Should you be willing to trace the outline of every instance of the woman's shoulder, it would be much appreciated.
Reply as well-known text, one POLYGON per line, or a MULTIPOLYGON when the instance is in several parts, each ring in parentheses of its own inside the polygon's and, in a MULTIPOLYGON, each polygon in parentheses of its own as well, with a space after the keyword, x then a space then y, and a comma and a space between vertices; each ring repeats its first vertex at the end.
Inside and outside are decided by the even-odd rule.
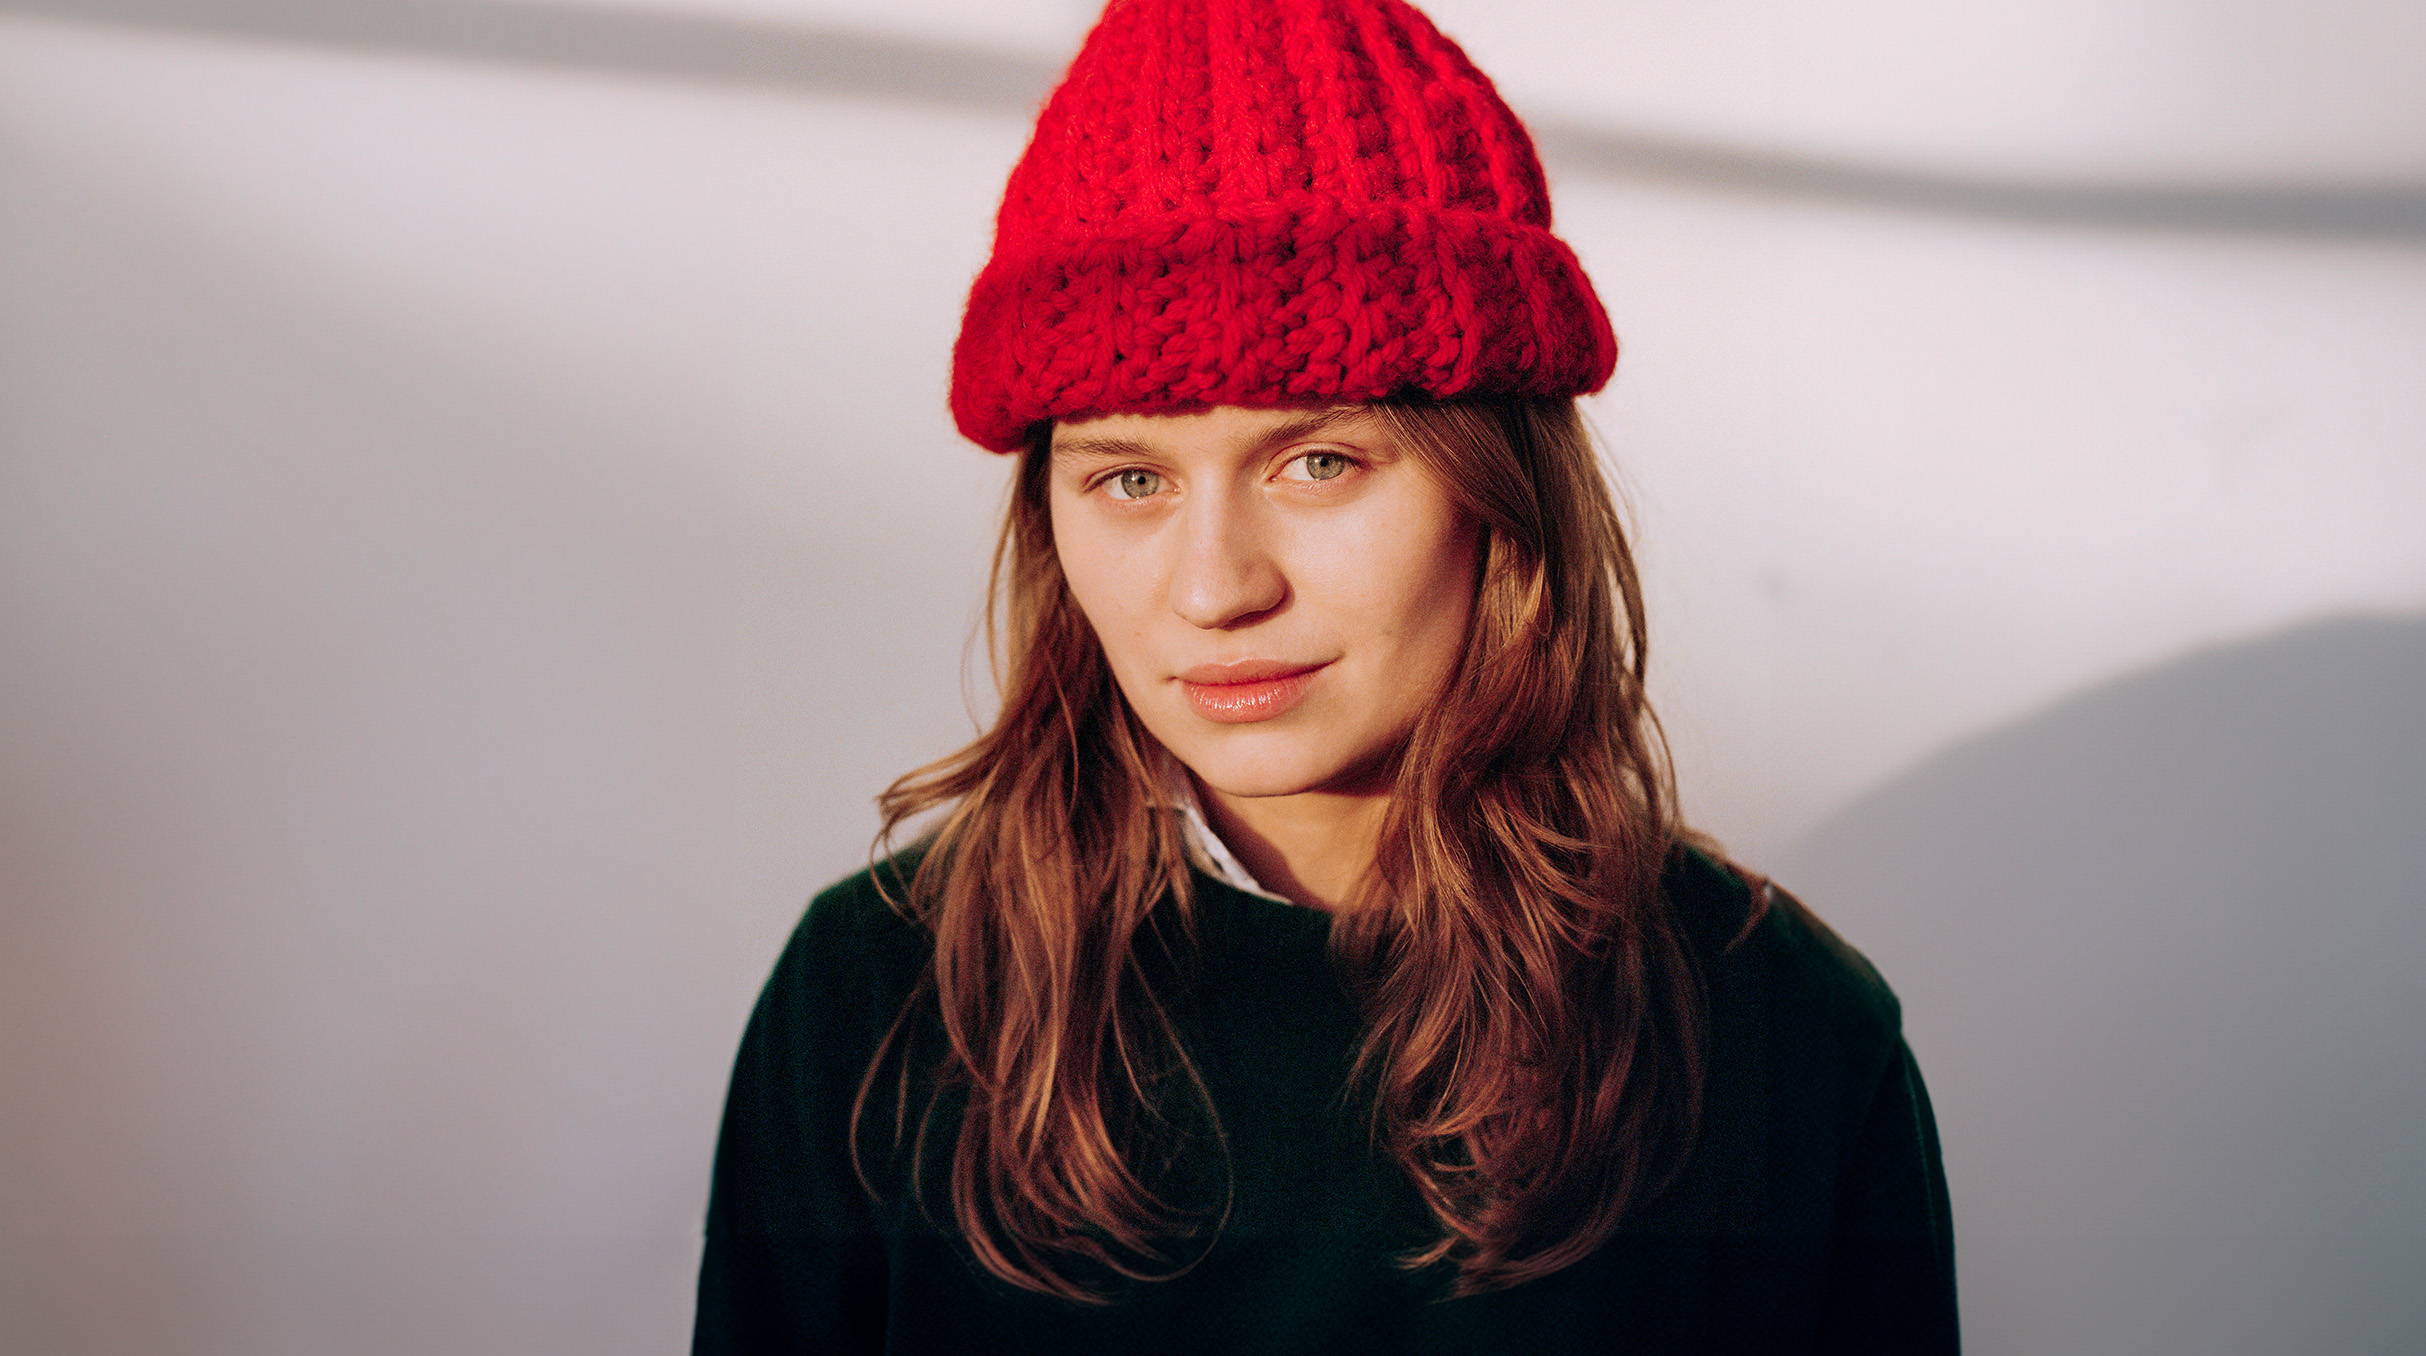
POLYGON ((875 1001, 890 996, 893 1006, 917 982, 931 950, 931 936, 905 905, 926 845, 920 844, 878 861, 819 892, 808 905, 777 961, 768 991, 813 991, 832 1001, 860 992, 875 1001))
POLYGON ((1741 991, 1793 1024, 1833 1028, 1866 1044, 1888 1044, 1900 1037, 1901 1015, 1897 997, 1871 962, 1799 899, 1766 879, 1727 862, 1698 846, 1679 848, 1663 877, 1663 887, 1716 1000, 1725 994, 1741 991))
POLYGON ((829 931, 873 938, 923 932, 912 920, 907 905, 918 870, 931 845, 923 840, 877 861, 819 891, 811 900, 802 920, 802 928, 815 927, 829 931))

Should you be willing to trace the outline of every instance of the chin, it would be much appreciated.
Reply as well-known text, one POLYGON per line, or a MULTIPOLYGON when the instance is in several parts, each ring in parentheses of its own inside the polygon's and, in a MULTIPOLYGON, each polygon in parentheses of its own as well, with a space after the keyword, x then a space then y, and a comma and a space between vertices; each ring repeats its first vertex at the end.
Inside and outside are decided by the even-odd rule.
POLYGON ((1321 778, 1284 769, 1229 766, 1221 759, 1205 759, 1186 765, 1205 788, 1226 796, 1248 798, 1259 798, 1291 795, 1314 789, 1321 784, 1321 778))
POLYGON ((1350 791, 1371 792, 1380 789, 1366 771, 1372 764, 1334 748, 1221 747, 1218 743, 1211 747, 1201 744, 1172 752, 1206 788, 1227 796, 1247 798, 1277 797, 1324 791, 1350 791))
POLYGON ((1209 748, 1199 745, 1193 748, 1173 748, 1174 755, 1206 788, 1227 796, 1260 798, 1291 795, 1318 789, 1337 778, 1340 769, 1333 760, 1290 750, 1209 748))

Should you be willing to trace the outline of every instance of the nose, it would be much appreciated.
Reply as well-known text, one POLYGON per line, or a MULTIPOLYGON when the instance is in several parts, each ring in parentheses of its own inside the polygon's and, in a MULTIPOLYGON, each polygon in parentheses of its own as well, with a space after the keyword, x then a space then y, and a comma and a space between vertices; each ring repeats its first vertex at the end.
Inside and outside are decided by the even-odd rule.
POLYGON ((1251 504, 1232 496, 1211 495, 1187 504, 1172 522, 1174 556, 1168 586, 1169 605, 1180 618, 1202 629, 1226 629, 1250 622, 1282 605, 1288 595, 1288 582, 1269 540, 1269 529, 1251 504))

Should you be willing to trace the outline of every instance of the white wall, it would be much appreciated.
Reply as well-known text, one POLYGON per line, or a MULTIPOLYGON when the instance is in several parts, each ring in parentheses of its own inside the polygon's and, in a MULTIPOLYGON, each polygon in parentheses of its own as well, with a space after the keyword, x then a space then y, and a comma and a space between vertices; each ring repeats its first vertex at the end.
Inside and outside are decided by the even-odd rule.
MULTIPOLYGON (((947 347, 1025 119, 995 88, 1059 61, 1090 17, 1079 3, 385 4, 18 3, 0 12, 0 1086, 0 1347, 32 1354, 659 1350, 679 1343, 721 1078, 754 986, 807 893, 863 860, 883 782, 964 739, 986 694, 966 649, 1004 466, 956 441, 942 407, 947 347), (912 76, 872 93, 798 55, 871 50, 853 32, 901 37, 912 76), (724 76, 665 34, 774 52, 724 76)), ((2128 687, 2353 611, 2416 627, 2426 604, 2426 109, 2406 76, 2421 20, 2408 6, 2289 6, 1514 3, 1456 0, 1433 11, 1547 130, 1562 228, 1591 265, 1626 345, 1616 386, 1595 407, 1632 498, 1655 595, 1654 655, 1690 810, 1751 859, 1786 863, 1904 991, 1948 1128, 1975 1350, 2226 1350, 2160 1286, 2136 1306, 2042 1261, 2071 1225, 2026 1209, 2034 1181, 2102 1181, 2041 1128, 2166 1172, 2173 1203, 2326 1151, 2389 1170, 2414 1144, 2283 1121, 2272 1150, 2180 1168, 2179 1120, 2289 1096, 2359 1099, 2376 1125, 2416 1121, 2421 1042, 2379 1035, 2365 1071, 2321 1088, 2224 1061, 2160 1115, 2113 1114, 2112 1089, 2186 1054, 2161 1033, 2084 1085, 2082 1043, 2013 1044, 2060 1021, 1991 981, 2019 953, 2101 988, 2072 1008, 2211 1012, 2223 1030, 2259 1011, 2215 984, 2103 972, 2056 943, 2095 926, 1986 846, 1917 881, 1877 869, 1961 832, 1894 807, 2128 687), (2029 1126, 1997 1112, 2018 1087, 2076 1099, 2029 1126)), ((2426 867, 2399 855, 2365 867, 2381 912, 2301 962, 2315 993, 2425 953, 2426 867)), ((2201 1262, 2212 1286, 2311 1316, 2322 1250, 2255 1249, 2201 1262)), ((2154 1207, 2101 1220, 2083 1255, 2192 1256, 2167 1241, 2251 1222, 2154 1207)), ((2377 977, 2301 1009, 2317 1042, 2371 1012, 2381 1032, 2426 1030, 2409 990, 2377 977)), ((2412 1329, 2393 1280, 2342 1279, 2340 1350, 2392 1350, 2412 1329)), ((2426 839, 2426 795, 2378 776, 2373 786, 2370 842, 2426 839)), ((2149 842, 2189 777, 2267 778, 2263 762, 2164 781, 2105 821, 2149 842)), ((2167 847, 2184 862, 2243 862, 2258 830, 2197 817, 2167 847)), ((2338 1238, 2343 1182, 2292 1173, 2274 1195, 2338 1238)), ((2254 746, 2305 729, 2258 701, 2204 736, 2254 746)), ((2138 890, 2100 907, 2149 912, 2123 934, 2162 957, 2174 900, 2138 890)), ((2219 933, 2225 969, 2263 970, 2284 938, 2254 923, 2219 933)), ((2400 704, 2342 698, 2393 752, 2426 745, 2400 704)), ((2301 773, 2299 805, 2341 806, 2332 761, 2301 773)), ((2070 841, 2044 805, 2028 842, 2070 841)))

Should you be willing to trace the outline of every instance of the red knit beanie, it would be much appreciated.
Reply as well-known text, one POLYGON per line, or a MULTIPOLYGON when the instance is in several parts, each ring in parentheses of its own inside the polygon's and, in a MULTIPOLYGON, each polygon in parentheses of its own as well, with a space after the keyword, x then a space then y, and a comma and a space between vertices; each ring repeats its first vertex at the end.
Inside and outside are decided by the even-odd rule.
POLYGON ((1611 375, 1617 348, 1605 313, 1572 252, 1552 234, 1544 176, 1526 131, 1463 52, 1403 0, 1112 0, 1042 114, 1004 195, 992 258, 974 284, 955 351, 952 404, 960 430, 987 449, 1016 451, 1037 421, 1112 413, 1370 400, 1403 393, 1580 395, 1600 388, 1611 375))

